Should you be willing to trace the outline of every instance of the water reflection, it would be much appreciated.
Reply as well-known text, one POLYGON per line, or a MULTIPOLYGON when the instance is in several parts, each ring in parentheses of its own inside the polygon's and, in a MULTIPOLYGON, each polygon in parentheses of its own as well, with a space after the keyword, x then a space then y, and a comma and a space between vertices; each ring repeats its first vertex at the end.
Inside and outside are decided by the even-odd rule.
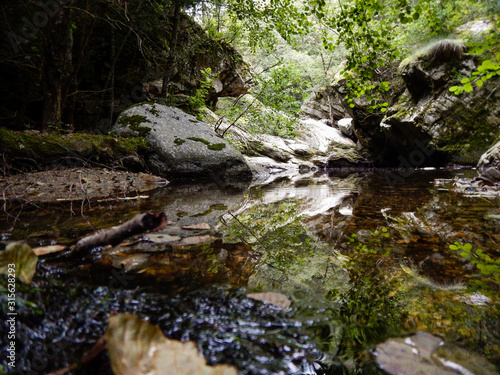
MULTIPOLYGON (((23 206, 8 205, 9 214, 0 217, 0 229, 9 240, 27 239, 33 245, 52 242, 69 243, 98 228, 106 228, 124 221, 137 213, 152 210, 165 212, 170 223, 162 232, 146 235, 143 240, 91 253, 92 264, 99 263, 101 274, 114 267, 135 275, 135 281, 168 283, 170 290, 198 289, 214 284, 228 284, 253 290, 285 292, 292 300, 295 318, 301 320, 323 352, 340 357, 354 366, 362 366, 366 350, 390 336, 424 330, 440 335, 486 357, 496 365, 500 364, 500 330, 498 284, 493 277, 482 274, 476 264, 448 247, 455 242, 470 243, 474 250, 480 248, 494 260, 500 258, 499 246, 500 202, 498 198, 467 197, 441 189, 432 183, 435 178, 451 178, 460 171, 418 171, 395 183, 383 171, 365 173, 348 173, 324 175, 291 181, 281 180, 266 186, 255 186, 249 189, 223 188, 215 184, 168 186, 150 193, 150 198, 124 201, 86 202, 59 205, 23 206), (488 301, 479 305, 475 300, 488 301)), ((45 263, 46 270, 65 267, 63 262, 52 263, 48 259, 45 263)))

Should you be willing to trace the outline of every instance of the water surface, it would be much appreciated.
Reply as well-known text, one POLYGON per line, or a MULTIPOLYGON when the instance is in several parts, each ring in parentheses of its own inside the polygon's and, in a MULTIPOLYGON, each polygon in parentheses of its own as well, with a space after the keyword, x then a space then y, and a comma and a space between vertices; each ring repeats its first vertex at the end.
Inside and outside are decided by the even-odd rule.
POLYGON ((386 338, 422 330, 438 335, 486 358, 498 366, 500 362, 500 322, 498 309, 499 271, 494 262, 499 258, 500 199, 493 197, 467 197, 434 184, 435 178, 472 177, 476 171, 460 170, 417 171, 340 171, 301 178, 283 179, 266 186, 242 187, 222 187, 215 184, 168 186, 149 193, 149 197, 127 200, 88 201, 58 204, 5 203, 0 228, 4 241, 25 240, 33 247, 57 243, 68 245, 100 228, 107 228, 129 219, 137 213, 152 210, 165 212, 170 223, 161 232, 146 234, 141 240, 111 249, 99 249, 82 258, 68 260, 48 256, 39 262, 38 278, 58 278, 64 282, 77 281, 97 285, 109 284, 111 269, 120 269, 130 276, 125 289, 140 287, 170 295, 178 293, 199 291, 214 285, 231 286, 250 292, 271 291, 285 293, 292 301, 291 316, 301 322, 315 345, 330 358, 339 359, 349 371, 368 366, 366 353, 386 338), (470 244, 472 255, 449 247, 455 243, 470 244), (474 254, 480 248, 491 262, 474 254))

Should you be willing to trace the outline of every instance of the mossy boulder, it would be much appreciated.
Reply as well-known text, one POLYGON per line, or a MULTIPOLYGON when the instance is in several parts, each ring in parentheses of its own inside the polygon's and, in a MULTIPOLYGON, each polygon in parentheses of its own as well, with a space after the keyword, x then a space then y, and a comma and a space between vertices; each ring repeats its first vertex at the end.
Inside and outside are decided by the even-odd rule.
POLYGON ((192 178, 205 177, 223 180, 237 179, 249 180, 253 177, 251 171, 241 153, 233 148, 224 138, 220 137, 205 123, 179 109, 159 104, 144 103, 129 108, 120 115, 112 131, 115 134, 125 137, 143 135, 148 145, 149 155, 147 159, 147 165, 155 174, 171 178, 192 178))

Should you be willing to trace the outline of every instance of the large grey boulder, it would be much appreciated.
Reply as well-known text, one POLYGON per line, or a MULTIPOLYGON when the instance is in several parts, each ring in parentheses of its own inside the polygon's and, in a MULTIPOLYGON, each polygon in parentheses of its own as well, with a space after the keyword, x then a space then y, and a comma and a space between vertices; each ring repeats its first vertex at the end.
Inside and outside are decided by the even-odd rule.
POLYGON ((216 180, 225 181, 233 179, 242 180, 250 180, 252 176, 251 170, 240 152, 234 149, 224 138, 220 137, 205 123, 179 109, 159 104, 141 104, 130 108, 120 115, 112 130, 113 133, 119 136, 144 136, 150 148, 147 162, 149 170, 158 175, 173 178, 193 178, 206 177, 216 180))

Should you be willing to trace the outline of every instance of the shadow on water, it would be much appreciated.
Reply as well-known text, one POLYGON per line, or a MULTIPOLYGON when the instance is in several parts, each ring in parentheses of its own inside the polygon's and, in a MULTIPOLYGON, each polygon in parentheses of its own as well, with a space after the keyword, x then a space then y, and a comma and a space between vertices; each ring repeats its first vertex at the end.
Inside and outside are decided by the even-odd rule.
MULTIPOLYGON (((69 327, 79 326, 86 343, 81 349, 61 350, 60 359, 50 369, 56 370, 72 359, 77 360, 105 329, 105 323, 110 311, 130 311, 158 323, 168 337, 179 339, 194 339, 210 363, 232 363, 244 374, 378 373, 368 352, 387 338, 425 330, 477 353, 500 365, 500 336, 498 267, 488 274, 479 266, 483 263, 449 248, 452 243, 470 244, 474 251, 479 248, 493 260, 498 259, 500 203, 498 198, 466 197, 436 186, 433 181, 474 171, 403 171, 338 172, 292 181, 284 180, 248 189, 222 188, 214 184, 167 186, 138 199, 39 205, 6 203, 6 214, 0 218, 0 229, 4 241, 26 240, 32 247, 55 243, 68 245, 93 231, 126 221, 137 213, 153 210, 166 212, 168 223, 166 228, 112 247, 95 249, 83 255, 57 254, 40 257, 34 283, 42 292, 26 289, 23 298, 34 303, 24 307, 26 320, 39 315, 25 335, 25 366, 30 367, 29 354, 41 349, 59 331, 38 341, 33 339, 54 325, 54 320, 66 321, 69 327), (292 301, 292 307, 286 313, 246 298, 246 291, 274 291, 286 294, 292 301), (71 305, 87 304, 80 316, 82 306, 57 313, 59 298, 71 305), (89 321, 99 327, 94 335, 87 334, 89 321), (209 339, 215 332, 222 332, 219 339, 209 339), (254 327, 251 332, 240 327, 254 327)), ((70 329, 64 340, 74 344, 77 340, 70 329)))

